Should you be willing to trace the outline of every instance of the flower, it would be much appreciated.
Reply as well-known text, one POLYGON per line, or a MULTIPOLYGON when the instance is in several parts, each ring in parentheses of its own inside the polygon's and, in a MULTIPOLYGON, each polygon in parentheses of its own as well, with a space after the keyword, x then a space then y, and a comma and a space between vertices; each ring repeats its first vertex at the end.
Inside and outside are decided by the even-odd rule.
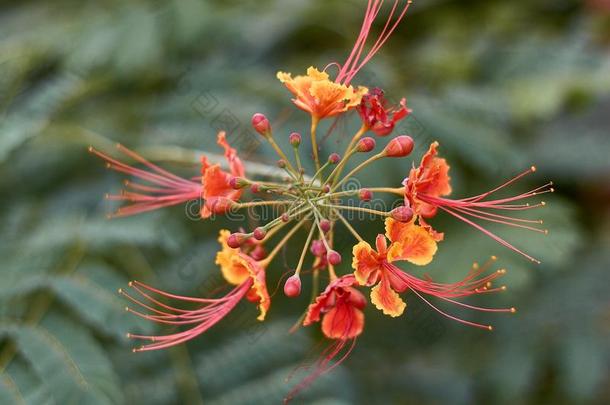
POLYGON ((400 222, 388 217, 386 221, 386 235, 378 235, 376 241, 377 252, 366 242, 362 241, 354 246, 352 266, 354 270, 354 274, 359 284, 369 286, 376 285, 371 291, 371 302, 385 314, 394 317, 401 315, 405 309, 406 305, 398 295, 396 291, 400 292, 404 291, 404 286, 394 274, 385 267, 385 263, 405 260, 417 265, 425 265, 431 262, 437 250, 437 244, 429 233, 423 228, 411 222, 407 223, 400 222), (391 244, 387 246, 386 237, 390 240, 391 244))
POLYGON ((398 106, 388 106, 388 101, 385 99, 383 90, 375 87, 362 97, 360 105, 356 108, 365 126, 373 131, 379 136, 385 136, 390 134, 393 130, 397 122, 408 116, 412 111, 406 107, 406 99, 402 98, 398 106))
POLYGON ((450 168, 445 159, 437 157, 438 142, 433 142, 422 159, 419 167, 411 169, 408 177, 403 181, 405 204, 411 207, 419 222, 423 226, 438 240, 443 240, 443 234, 435 231, 426 222, 424 218, 430 218, 436 215, 438 208, 476 228, 496 241, 536 263, 540 262, 467 217, 516 227, 546 234, 546 230, 534 227, 529 224, 542 224, 542 220, 531 220, 496 214, 498 210, 511 212, 527 210, 544 206, 544 201, 537 204, 522 203, 514 204, 538 195, 554 191, 551 182, 522 194, 506 198, 488 199, 489 196, 507 187, 523 177, 536 171, 534 166, 495 188, 487 192, 471 197, 456 200, 443 198, 451 193, 450 177, 448 173, 450 168))
POLYGON ((214 213, 225 213, 229 208, 231 203, 239 199, 243 190, 233 188, 231 184, 231 179, 235 177, 243 177, 245 173, 243 164, 239 158, 235 149, 230 147, 226 140, 225 131, 220 131, 217 137, 217 144, 224 148, 224 155, 227 161, 229 167, 229 171, 222 170, 219 164, 210 164, 205 156, 202 157, 202 180, 203 188, 202 197, 206 201, 201 211, 201 217, 205 219, 209 217, 214 213))
POLYGON ((306 75, 299 75, 293 78, 290 73, 278 72, 277 77, 295 97, 293 100, 294 104, 301 109, 308 112, 317 119, 335 116, 359 105, 362 97, 367 92, 367 88, 361 86, 355 89, 352 86, 340 84, 329 80, 329 75, 325 72, 321 72, 313 67, 308 67, 306 75))
POLYGON ((148 320, 163 324, 174 325, 194 325, 190 329, 166 335, 149 336, 128 333, 127 337, 135 339, 153 342, 135 349, 133 351, 147 351, 167 348, 190 340, 202 334, 215 325, 233 310, 238 303, 244 298, 257 303, 259 310, 258 320, 263 321, 270 305, 270 300, 265 281, 265 268, 258 261, 237 249, 231 249, 226 244, 226 239, 231 232, 223 230, 219 238, 222 248, 217 257, 217 262, 221 267, 222 274, 227 282, 236 286, 224 296, 219 298, 202 298, 182 296, 162 291, 138 281, 133 281, 128 284, 130 288, 150 303, 144 302, 122 289, 118 292, 150 313, 145 313, 126 307, 127 311, 148 320), (198 304, 195 309, 186 309, 168 305, 158 300, 154 295, 179 301, 185 304, 198 304))
POLYGON ((334 341, 324 350, 320 359, 316 362, 314 370, 289 393, 283 402, 288 403, 298 392, 307 387, 322 375, 342 363, 349 355, 355 346, 356 338, 362 333, 364 326, 364 315, 362 311, 366 305, 366 300, 363 294, 352 286, 357 285, 354 275, 349 274, 336 279, 330 283, 308 308, 302 325, 307 326, 322 320, 322 331, 325 336, 334 341), (342 352, 344 352, 338 360, 331 364, 342 352))
POLYGON ((488 269, 490 262, 495 261, 495 257, 484 266, 475 265, 470 273, 460 282, 448 284, 435 282, 431 278, 420 279, 403 271, 392 263, 398 260, 406 260, 416 264, 428 264, 436 250, 436 244, 430 235, 422 228, 414 224, 405 224, 389 218, 386 221, 386 235, 378 235, 376 241, 376 252, 366 241, 359 242, 353 249, 353 260, 354 276, 360 285, 374 286, 371 291, 371 302, 385 314, 394 317, 401 315, 407 306, 397 293, 409 290, 442 315, 464 324, 491 330, 491 326, 464 320, 448 314, 432 305, 423 295, 429 295, 466 308, 489 312, 515 312, 515 308, 497 309, 477 307, 456 301, 452 298, 461 297, 504 290, 504 287, 490 288, 493 280, 506 273, 502 269, 484 277, 476 278, 488 269), (387 247, 386 236, 391 240, 391 245, 387 247))
POLYGON ((157 166, 136 153, 120 144, 116 144, 117 149, 130 158, 146 166, 149 170, 141 169, 125 164, 90 146, 89 151, 106 161, 106 165, 110 169, 127 174, 147 183, 143 184, 125 180, 124 184, 127 190, 123 190, 117 195, 107 194, 106 199, 116 201, 126 201, 130 204, 120 208, 108 217, 116 217, 132 215, 161 208, 199 199, 202 195, 203 189, 202 182, 184 179, 157 166))
POLYGON ((308 326, 322 319, 322 331, 327 338, 334 339, 351 339, 356 337, 362 333, 364 325, 364 315, 362 310, 366 305, 366 300, 362 294, 351 286, 356 285, 356 280, 354 276, 349 274, 332 281, 327 287, 308 308, 303 324, 304 326, 308 326))

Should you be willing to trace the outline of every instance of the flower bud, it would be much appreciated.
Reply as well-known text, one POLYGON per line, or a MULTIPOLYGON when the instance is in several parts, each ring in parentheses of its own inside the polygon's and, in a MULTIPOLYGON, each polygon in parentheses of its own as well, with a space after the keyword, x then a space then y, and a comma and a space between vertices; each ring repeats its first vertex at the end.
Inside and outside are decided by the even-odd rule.
POLYGON ((412 220, 413 216, 413 210, 409 207, 405 206, 401 206, 394 209, 390 212, 390 216, 395 220, 401 222, 409 222, 412 220))
POLYGON ((217 197, 211 197, 205 200, 205 205, 211 212, 216 213, 224 213, 228 211, 235 203, 232 199, 225 197, 219 196, 217 197))
POLYGON ((232 233, 227 240, 227 245, 232 248, 236 249, 239 248, 246 238, 244 234, 242 233, 232 233))
POLYGON ((412 138, 407 135, 402 135, 392 139, 387 145, 384 150, 385 156, 390 157, 404 157, 409 155, 412 151, 414 147, 414 143, 412 138))
POLYGON ((329 193, 331 190, 331 189, 330 185, 326 184, 322 187, 322 191, 325 193, 329 193))
POLYGON ((327 261, 332 265, 337 265, 341 263, 342 259, 341 255, 337 252, 333 250, 329 250, 327 254, 327 261))
POLYGON ((328 162, 331 164, 337 164, 341 159, 340 155, 336 153, 332 153, 329 155, 328 162))
POLYGON ((279 159, 277 162, 277 166, 280 168, 285 168, 286 166, 286 161, 283 159, 279 159))
POLYGON ((376 142, 374 138, 370 137, 366 137, 361 139, 358 143, 356 147, 358 152, 369 152, 375 148, 376 144, 376 142))
POLYGON ((330 230, 331 226, 331 222, 327 219, 323 219, 318 223, 320 224, 320 228, 322 231, 322 232, 326 233, 330 230))
POLYGON ((290 218, 288 214, 287 213, 283 213, 281 216, 281 221, 285 223, 289 222, 290 218))
POLYGON ((256 183, 252 183, 250 187, 251 192, 256 193, 258 193, 260 190, 260 185, 256 183))
POLYGON ((300 134, 296 132, 292 132, 289 137, 289 141, 292 146, 296 148, 297 147, 301 144, 302 139, 300 134))
POLYGON ((325 255, 326 253, 326 248, 322 240, 314 240, 311 245, 310 250, 313 255, 317 257, 321 257, 325 255))
POLYGON ((284 288, 284 294, 288 297, 296 297, 300 295, 301 291, 301 281, 298 275, 294 274, 285 281, 284 288))
POLYGON ((239 189, 243 188, 249 184, 247 180, 243 178, 239 177, 232 177, 229 182, 230 186, 234 189, 239 189))
POLYGON ((266 235, 266 231, 265 229, 261 227, 258 227, 254 229, 253 233, 253 237, 257 240, 263 240, 266 235))
POLYGON ((271 127, 269 122, 267 118, 264 114, 259 113, 255 113, 252 117, 251 123, 254 129, 261 135, 266 137, 271 135, 271 127))
POLYGON ((369 201, 372 199, 373 193, 368 189, 364 188, 359 190, 359 196, 360 200, 365 201, 369 201))

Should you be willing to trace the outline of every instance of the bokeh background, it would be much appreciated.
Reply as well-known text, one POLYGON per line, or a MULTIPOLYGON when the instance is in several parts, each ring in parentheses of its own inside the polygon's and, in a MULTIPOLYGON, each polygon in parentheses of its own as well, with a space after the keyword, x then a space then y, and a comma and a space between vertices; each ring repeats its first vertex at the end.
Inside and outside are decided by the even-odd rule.
MULTIPOLYGON (((274 117, 276 134, 307 130, 307 116, 290 105, 288 93, 274 77, 279 69, 295 72, 345 59, 360 26, 365 2, 348 0, 205 1, 201 0, 99 1, 1 1, 0 38, 0 403, 51 404, 101 403, 164 404, 186 403, 241 404, 278 403, 299 378, 285 381, 294 369, 315 359, 323 344, 317 327, 286 333, 307 303, 308 292, 292 302, 277 293, 267 323, 256 323, 253 305, 246 303, 206 335, 186 345, 162 352, 133 354, 125 331, 164 332, 125 313, 116 289, 135 278, 178 293, 202 295, 221 283, 214 261, 218 228, 238 225, 221 220, 206 222, 189 219, 183 206, 124 219, 106 220, 105 215, 117 207, 103 200, 104 193, 119 190, 122 179, 85 150, 89 144, 114 154, 113 142, 120 142, 184 175, 197 175, 197 155, 204 150, 219 152, 214 143, 216 130, 227 129, 247 160, 262 162, 273 157, 267 146, 257 146, 248 121, 254 111, 274 117)), ((492 228, 543 261, 539 267, 494 243, 472 228, 440 215, 434 223, 447 234, 429 273, 440 280, 458 280, 473 262, 498 254, 499 266, 508 268, 506 293, 474 301, 478 304, 519 307, 516 316, 487 316, 454 310, 461 316, 496 325, 493 334, 475 330, 442 318, 412 296, 405 316, 393 320, 368 307, 366 331, 349 359, 293 402, 335 404, 609 403, 610 397, 610 4, 607 0, 421 1, 417 1, 392 39, 354 82, 383 87, 391 100, 405 96, 414 113, 398 130, 411 134, 418 145, 411 159, 381 163, 359 178, 364 186, 396 186, 433 139, 441 142, 443 154, 451 160, 455 193, 465 197, 488 189, 534 163, 539 171, 514 187, 520 192, 553 179, 557 189, 539 213, 551 233, 545 236, 503 228, 492 228)), ((323 143, 323 156, 340 148, 359 121, 352 114, 323 143)), ((268 275, 271 290, 292 263, 295 253, 289 248, 268 275)), ((381 223, 368 220, 357 225, 370 238, 380 231, 381 223)), ((347 233, 340 245, 346 258, 351 247, 347 233)))

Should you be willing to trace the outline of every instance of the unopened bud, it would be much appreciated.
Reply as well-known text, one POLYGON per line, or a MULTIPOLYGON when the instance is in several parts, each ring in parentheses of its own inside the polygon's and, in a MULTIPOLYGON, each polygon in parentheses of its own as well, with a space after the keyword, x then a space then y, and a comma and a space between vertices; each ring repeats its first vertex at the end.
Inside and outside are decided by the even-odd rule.
POLYGON ((332 153, 329 155, 328 162, 331 164, 337 164, 341 159, 340 155, 336 153, 332 153))
POLYGON ((253 237, 258 240, 263 240, 266 235, 266 231, 265 229, 261 227, 258 227, 254 229, 253 233, 253 237))
POLYGON ((290 218, 288 214, 287 213, 283 213, 281 216, 281 221, 285 223, 289 222, 290 218))
POLYGON ((413 216, 413 210, 409 207, 405 206, 401 206, 394 209, 390 212, 390 216, 395 220, 401 222, 409 222, 412 220, 413 216))
POLYGON ((286 161, 283 159, 279 159, 277 162, 277 166, 280 168, 285 168, 286 166, 286 161))
POLYGON ((266 137, 271 135, 271 127, 269 122, 267 118, 264 114, 259 113, 255 113, 252 117, 251 123, 254 129, 260 134, 266 137))
POLYGON ((260 185, 256 183, 255 183, 250 186, 250 188, 251 192, 256 193, 258 193, 260 190, 260 185))
POLYGON ((337 252, 333 250, 329 250, 327 254, 327 258, 328 262, 332 265, 337 265, 341 263, 342 259, 341 255, 337 252))
POLYGON ((372 199, 373 193, 368 189, 364 188, 359 190, 359 196, 360 200, 365 201, 369 201, 372 199))
POLYGON ((302 139, 300 134, 296 132, 292 132, 289 137, 289 141, 292 146, 296 148, 297 147, 301 144, 302 139))
POLYGON ((240 247, 243 242, 245 241, 246 237, 243 233, 232 233, 227 240, 227 245, 232 248, 236 249, 240 247))
POLYGON ((294 274, 293 276, 289 277, 286 281, 284 285, 284 294, 288 297, 296 297, 300 295, 301 291, 301 281, 298 275, 294 274))
POLYGON ((361 139, 358 143, 356 148, 358 152, 369 152, 375 148, 376 144, 376 142, 374 138, 370 137, 366 137, 361 139))
POLYGON ((319 222, 320 225, 320 229, 323 231, 321 232, 327 233, 331 228, 331 222, 327 219, 323 219, 319 222))
POLYGON ((317 257, 321 257, 325 255, 326 253, 326 248, 322 240, 314 240, 311 245, 311 246, 310 250, 313 255, 317 257))
POLYGON ((385 156, 390 157, 404 157, 409 155, 412 151, 414 147, 414 143, 412 138, 407 135, 402 135, 392 139, 387 145, 384 150, 385 156))
POLYGON ((329 193, 331 190, 331 189, 330 185, 327 184, 322 187, 322 191, 325 193, 329 193))
POLYGON ((240 189, 245 187, 249 184, 247 180, 243 178, 239 177, 232 177, 229 182, 230 186, 234 189, 240 189))

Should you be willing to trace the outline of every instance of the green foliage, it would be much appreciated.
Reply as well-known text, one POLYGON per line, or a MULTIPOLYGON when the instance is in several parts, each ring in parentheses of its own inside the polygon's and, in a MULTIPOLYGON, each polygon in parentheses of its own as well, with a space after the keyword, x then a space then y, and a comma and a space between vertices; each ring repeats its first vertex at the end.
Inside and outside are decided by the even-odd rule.
MULTIPOLYGON (((146 153, 186 176, 197 175, 196 157, 182 151, 192 149, 220 152, 213 141, 218 128, 237 134, 247 129, 251 113, 262 111, 281 118, 275 133, 307 132, 308 118, 289 104, 289 95, 275 79, 277 69, 301 73, 311 64, 320 67, 343 59, 353 44, 363 14, 359 2, 275 0, 238 2, 193 0, 119 2, 4 2, 0 29, 0 285, 0 404, 202 403, 229 404, 278 403, 305 373, 301 370, 285 381, 298 366, 311 364, 324 349, 316 326, 287 333, 307 302, 274 295, 268 322, 258 324, 253 306, 246 302, 213 330, 182 347, 162 352, 133 354, 125 332, 167 333, 123 311, 126 303, 116 292, 133 278, 182 294, 202 296, 218 275, 213 260, 218 229, 227 222, 189 221, 182 206, 129 218, 106 220, 114 205, 102 202, 104 193, 118 190, 121 177, 107 172, 99 160, 85 152, 89 144, 113 154, 115 141, 146 153)), ((398 131, 412 133, 417 145, 412 159, 416 162, 432 140, 440 140, 442 153, 449 158, 457 197, 479 194, 535 163, 539 171, 515 187, 524 192, 552 178, 558 191, 545 197, 547 206, 532 218, 544 218, 549 236, 494 225, 490 229, 542 260, 538 267, 484 237, 479 231, 439 214, 433 224, 447 234, 434 265, 424 270, 439 280, 452 281, 462 277, 472 263, 498 254, 498 267, 507 267, 507 292, 471 303, 493 307, 516 306, 519 311, 513 316, 455 311, 465 318, 494 324, 496 332, 491 335, 451 323, 411 295, 405 297, 409 307, 402 318, 389 320, 372 307, 366 310, 366 331, 348 360, 297 398, 296 403, 608 403, 610 349, 608 304, 610 221, 608 200, 610 67, 607 36, 608 15, 575 1, 416 1, 403 25, 354 82, 382 86, 392 100, 405 96, 415 113, 398 131)), ((383 162, 361 180, 366 187, 399 185, 412 162, 383 162)), ((353 116, 323 143, 322 157, 342 146, 358 124, 353 116)), ((267 147, 249 148, 245 143, 237 146, 249 160, 262 161, 274 155, 267 147)), ((272 291, 284 269, 280 263, 270 268, 269 284, 272 291)), ((380 223, 372 222, 361 232, 369 238, 382 231, 380 223)), ((349 256, 351 241, 346 232, 341 252, 349 256)), ((287 250, 285 266, 290 268, 293 251, 287 250)))

